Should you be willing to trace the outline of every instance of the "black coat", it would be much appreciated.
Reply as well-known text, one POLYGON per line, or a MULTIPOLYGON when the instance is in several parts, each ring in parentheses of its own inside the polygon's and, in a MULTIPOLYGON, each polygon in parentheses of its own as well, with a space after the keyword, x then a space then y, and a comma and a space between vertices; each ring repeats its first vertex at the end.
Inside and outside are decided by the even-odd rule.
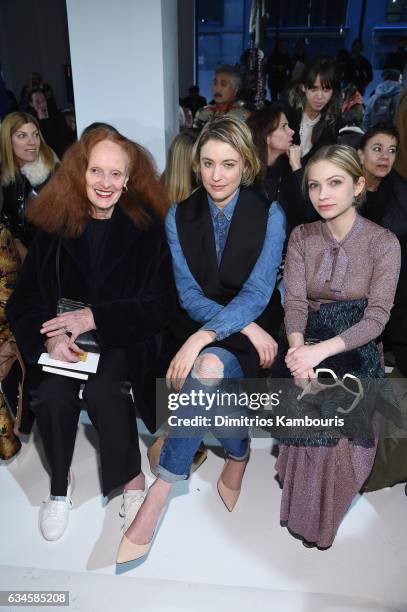
MULTIPOLYGON (((338 125, 339 125, 337 121, 327 121, 323 115, 315 126, 314 125, 312 138, 313 144, 311 149, 306 155, 302 157, 301 162, 304 168, 307 162, 319 148, 329 145, 336 144, 337 140, 338 125)), ((285 101, 284 106, 285 113, 287 117, 290 128, 294 130, 293 140, 295 144, 300 144, 300 129, 302 117, 302 111, 298 109, 295 109, 286 102, 285 101)))
MULTIPOLYGON (((155 425, 154 385, 150 384, 150 397, 146 398, 145 387, 148 377, 153 378, 152 372, 158 357, 161 332, 170 320, 175 304, 175 296, 170 257, 162 224, 155 216, 148 231, 141 231, 117 204, 113 214, 100 264, 97 283, 92 275, 87 239, 85 233, 74 239, 63 239, 61 251, 61 295, 65 297, 90 303, 96 326, 96 331, 101 349, 124 348, 129 361, 130 377, 136 406, 148 428, 153 432, 155 425)), ((28 364, 36 364, 40 354, 44 351, 44 338, 39 331, 43 322, 55 317, 58 294, 55 262, 58 236, 39 232, 33 242, 23 266, 18 284, 7 305, 7 313, 19 347, 28 364)), ((20 429, 28 432, 33 420, 28 413, 29 392, 35 387, 34 379, 39 378, 28 376, 25 383, 24 404, 25 408, 20 429)), ((28 368, 34 372, 39 368, 28 368)))
POLYGON ((399 240, 401 248, 401 267, 399 280, 396 293, 394 306, 384 332, 383 337, 386 346, 395 352, 398 365, 407 376, 407 180, 393 169, 380 183, 375 200, 374 210, 370 210, 366 204, 361 210, 361 214, 393 232, 399 240))
POLYGON ((264 191, 267 198, 270 202, 274 201, 278 201, 285 213, 287 222, 287 228, 286 233, 288 242, 290 233, 295 227, 304 223, 312 222, 321 218, 312 205, 308 197, 303 193, 302 188, 303 168, 293 172, 290 166, 287 155, 281 154, 272 166, 268 166, 264 183, 264 191))
POLYGON ((18 174, 15 182, 3 186, 3 207, 1 213, 1 221, 9 230, 14 239, 19 239, 27 248, 34 237, 35 231, 33 227, 25 218, 26 205, 30 198, 34 197, 48 180, 40 184, 33 187, 28 179, 22 175, 18 174))

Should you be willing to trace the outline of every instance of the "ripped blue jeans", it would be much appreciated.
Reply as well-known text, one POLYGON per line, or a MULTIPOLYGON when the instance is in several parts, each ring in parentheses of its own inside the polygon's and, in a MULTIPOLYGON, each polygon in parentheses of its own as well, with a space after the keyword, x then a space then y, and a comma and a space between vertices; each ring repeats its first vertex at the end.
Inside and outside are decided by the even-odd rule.
MULTIPOLYGON (((233 427, 233 436, 228 426, 216 426, 212 425, 194 427, 193 435, 189 437, 182 437, 171 435, 171 428, 169 428, 169 435, 163 446, 157 468, 157 473, 160 478, 171 483, 188 478, 195 454, 199 447, 205 434, 210 430, 223 446, 228 456, 237 460, 245 460, 249 453, 250 442, 248 426, 233 427)), ((244 375, 237 357, 232 353, 220 347, 212 347, 203 350, 197 359, 191 372, 187 378, 182 388, 182 393, 197 392, 201 391, 219 396, 216 392, 239 393, 239 383, 234 379, 241 379, 244 375), (219 359, 223 368, 218 369, 216 375, 213 370, 213 378, 204 378, 199 371, 199 365, 203 355, 214 355, 219 359)), ((226 415, 235 418, 246 414, 246 409, 238 405, 230 405, 226 408, 214 400, 210 413, 212 424, 216 415, 226 415)), ((205 412, 205 408, 188 405, 178 410, 178 416, 189 418, 205 412)))

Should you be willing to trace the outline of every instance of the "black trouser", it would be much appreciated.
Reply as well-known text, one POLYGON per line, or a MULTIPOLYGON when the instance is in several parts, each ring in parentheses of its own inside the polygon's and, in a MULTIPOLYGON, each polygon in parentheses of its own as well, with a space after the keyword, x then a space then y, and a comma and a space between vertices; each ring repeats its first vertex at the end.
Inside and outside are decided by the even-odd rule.
POLYGON ((135 410, 129 391, 127 358, 123 349, 114 349, 102 353, 96 374, 91 374, 85 384, 82 402, 78 397, 80 385, 85 381, 58 375, 43 373, 41 382, 33 396, 31 408, 35 413, 45 452, 51 471, 51 495, 66 495, 68 474, 73 454, 79 416, 81 409, 86 408, 92 422, 99 434, 103 490, 104 496, 115 488, 124 484, 141 472, 141 461, 135 410))

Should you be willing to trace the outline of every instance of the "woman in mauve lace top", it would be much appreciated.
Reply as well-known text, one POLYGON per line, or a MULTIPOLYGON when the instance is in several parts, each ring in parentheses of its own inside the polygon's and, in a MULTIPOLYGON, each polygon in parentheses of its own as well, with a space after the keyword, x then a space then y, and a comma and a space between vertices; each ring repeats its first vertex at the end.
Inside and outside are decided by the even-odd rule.
MULTIPOLYGON (((355 151, 350 146, 332 145, 319 150, 305 168, 304 181, 312 203, 323 220, 294 228, 288 246, 284 277, 286 290, 285 305, 285 323, 289 346, 285 362, 297 384, 305 388, 316 375, 314 367, 326 367, 326 362, 342 363, 355 373, 353 353, 379 337, 390 315, 400 270, 400 247, 397 239, 391 232, 360 216, 354 206, 364 200, 365 188, 363 171, 355 151), (307 327, 315 316, 320 316, 332 332, 327 340, 323 334, 315 344, 306 345, 307 327), (353 315, 355 303, 359 309, 362 299, 363 307, 359 317, 353 315), (329 310, 334 312, 329 322, 329 310)), ((353 499, 371 472, 376 452, 377 443, 365 444, 342 437, 332 446, 322 441, 302 444, 282 443, 276 467, 282 489, 281 520, 293 534, 303 540, 304 545, 326 548, 332 544, 339 526, 353 499)), ((362 360, 356 375, 362 377, 371 376, 362 360)), ((382 376, 377 350, 373 341, 373 349, 377 354, 377 373, 382 376)))

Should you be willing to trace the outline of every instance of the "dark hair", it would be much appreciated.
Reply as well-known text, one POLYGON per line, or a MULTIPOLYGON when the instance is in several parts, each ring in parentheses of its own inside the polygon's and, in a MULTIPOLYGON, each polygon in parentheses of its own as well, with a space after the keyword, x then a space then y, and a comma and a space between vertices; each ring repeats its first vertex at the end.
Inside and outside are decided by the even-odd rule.
POLYGON ((115 127, 107 123, 103 122, 93 122, 84 128, 83 133, 82 131, 81 137, 82 137, 87 134, 93 130, 100 128, 103 128, 110 131, 119 133, 115 127))
POLYGON ((326 89, 331 89, 335 92, 339 92, 340 88, 340 84, 334 62, 329 58, 325 57, 321 57, 307 62, 299 79, 299 81, 304 87, 308 89, 312 88, 318 76, 320 77, 322 87, 326 89))
POLYGON ((393 81, 399 81, 401 74, 400 70, 393 68, 386 68, 382 71, 381 76, 384 82, 388 80, 393 81))
POLYGON ((324 119, 330 120, 337 120, 340 113, 340 84, 334 62, 330 59, 325 57, 321 57, 316 59, 307 61, 300 75, 288 92, 288 101, 290 105, 298 111, 303 112, 306 104, 306 97, 302 87, 308 89, 312 88, 318 76, 320 77, 322 88, 333 89, 333 94, 331 100, 321 112, 324 119))
POLYGON ((32 97, 35 93, 39 93, 43 95, 45 98, 46 100, 46 97, 42 88, 37 86, 30 89, 27 93, 26 100, 27 98, 28 102, 32 102, 32 97))
POLYGON ((334 62, 329 58, 325 57, 321 57, 316 59, 308 61, 298 79, 288 92, 288 100, 290 105, 298 112, 304 112, 306 104, 306 97, 302 87, 308 89, 312 88, 319 75, 322 87, 328 89, 332 89, 333 93, 331 99, 321 111, 321 118, 314 127, 312 133, 312 145, 317 142, 325 126, 335 124, 338 120, 341 113, 340 84, 338 76, 334 62))
POLYGON ((359 147, 362 151, 367 144, 369 140, 378 134, 385 134, 391 136, 395 138, 398 145, 400 139, 398 130, 394 124, 390 122, 382 122, 374 125, 367 130, 365 134, 361 138, 359 147))
POLYGON ((285 111, 284 107, 280 104, 277 103, 252 112, 246 121, 247 124, 252 131, 253 141, 257 149, 258 155, 260 159, 262 168, 258 177, 258 182, 263 182, 266 174, 268 155, 267 136, 278 128, 281 116, 285 111))

